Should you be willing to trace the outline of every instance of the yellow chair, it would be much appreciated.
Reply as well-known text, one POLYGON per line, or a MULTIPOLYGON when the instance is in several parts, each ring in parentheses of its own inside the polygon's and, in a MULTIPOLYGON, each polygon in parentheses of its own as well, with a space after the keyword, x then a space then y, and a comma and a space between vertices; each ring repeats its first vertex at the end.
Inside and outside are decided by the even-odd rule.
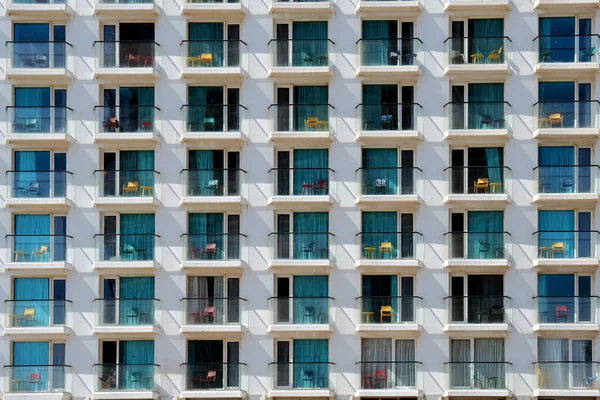
POLYGON ((139 187, 139 183, 130 181, 127 185, 123 185, 123 195, 129 195, 133 193, 134 195, 137 194, 139 187))
POLYGON ((552 258, 556 257, 555 256, 555 254, 562 253, 564 257, 565 255, 566 257, 566 247, 564 243, 562 242, 556 242, 552 244, 551 248, 552 254, 552 258))
POLYGON ((43 261, 49 261, 48 252, 48 246, 44 245, 40 247, 40 250, 36 251, 32 251, 31 256, 31 261, 33 261, 33 255, 37 256, 37 260, 38 262, 43 261))
POLYGON ((382 242, 379 248, 380 256, 383 260, 383 257, 384 253, 388 253, 390 256, 390 258, 393 258, 393 247, 391 242, 382 242))
POLYGON ((380 310, 380 323, 383 323, 383 318, 390 318, 390 322, 393 323, 395 322, 393 308, 390 306, 382 306, 380 310))
POLYGON ((319 123, 318 117, 310 116, 304 120, 306 130, 309 130, 309 128, 314 128, 316 131, 319 123))
POLYGON ((207 62, 210 66, 211 68, 213 65, 213 55, 209 53, 204 53, 200 55, 200 63, 203 64, 207 64, 207 62))
POLYGON ((35 318, 35 309, 25 309, 23 315, 23 321, 26 322, 33 321, 35 318))
POLYGON ((495 60, 496 63, 500 63, 501 59, 502 47, 501 47, 497 50, 492 50, 491 54, 489 54, 487 58, 487 62, 492 62, 490 61, 495 60))
POLYGON ((552 386, 552 379, 547 372, 542 372, 538 367, 537 372, 537 373, 539 381, 539 388, 543 389, 544 388, 551 388, 552 386), (550 383, 549 384, 548 386, 544 386, 544 382, 550 383))
POLYGON ((549 114, 549 123, 550 127, 554 127, 552 126, 556 124, 560 125, 561 129, 563 127, 564 117, 559 113, 549 114))
POLYGON ((488 178, 479 178, 475 181, 474 182, 474 191, 475 193, 479 193, 479 189, 483 189, 486 193, 489 187, 489 182, 488 178))

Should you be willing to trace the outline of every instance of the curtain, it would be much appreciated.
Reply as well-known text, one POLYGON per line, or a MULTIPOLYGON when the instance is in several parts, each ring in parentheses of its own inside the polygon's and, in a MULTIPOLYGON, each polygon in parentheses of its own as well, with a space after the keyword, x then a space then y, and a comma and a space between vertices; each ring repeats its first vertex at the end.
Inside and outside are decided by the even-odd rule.
POLYGON ((292 48, 292 60, 293 66, 324 66, 328 65, 328 21, 297 21, 292 24, 293 37, 292 48))
POLYGON ((149 122, 150 130, 154 129, 155 116, 154 115, 154 87, 119 87, 120 109, 120 118, 119 122, 120 126, 120 132, 138 132, 146 130, 149 122))
MULTIPOLYGON (((50 64, 50 25, 46 23, 16 23, 14 26, 14 41, 12 44, 14 51, 12 61, 14 68, 47 68, 57 64, 50 64)), ((35 2, 26 0, 28 1, 19 1, 19 5, 27 3, 32 4, 35 2)), ((54 43, 55 48, 61 45, 57 42, 54 43)), ((54 27, 54 31, 58 30, 59 26, 54 27)))
MULTIPOLYGON (((362 115, 362 130, 395 130, 400 129, 400 124, 398 112, 399 107, 398 94, 398 85, 394 84, 388 84, 386 85, 362 85, 362 95, 363 103, 361 107, 362 115)), ((406 97, 402 101, 407 102, 406 97)))
POLYGON ((224 131, 224 90, 223 86, 189 86, 188 91, 187 130, 193 132, 213 131, 220 132, 224 131))
POLYGON ((398 238, 398 219, 397 212, 378 211, 376 212, 362 212, 362 246, 363 252, 368 248, 375 248, 374 252, 378 258, 387 258, 396 259, 399 257, 398 238), (391 243, 392 247, 392 253, 382 252, 384 243, 391 243))
POLYGON ((154 340, 128 340, 119 342, 119 388, 121 390, 152 390, 154 386, 154 370, 153 366, 154 360, 154 340))
MULTIPOLYGON (((303 191, 303 185, 322 186, 318 184, 324 181, 327 188, 329 184, 328 155, 328 149, 294 149, 293 192, 294 195, 301 195, 303 191)), ((316 195, 327 193, 316 192, 317 189, 314 189, 316 195)))
POLYGON ((188 216, 188 227, 189 231, 188 244, 188 251, 193 259, 197 257, 203 259, 213 259, 224 260, 226 254, 224 236, 224 219, 225 217, 223 213, 190 213, 188 216))
POLYGON ((328 339, 303 339, 301 340, 293 340, 293 388, 311 388, 324 389, 329 388, 329 377, 328 352, 328 339))
POLYGON ((540 193, 572 193, 576 184, 575 175, 575 148, 572 146, 538 146, 538 161, 539 187, 538 189, 540 193))
MULTIPOLYGON (((363 338, 361 341, 361 359, 362 363, 360 365, 361 371, 360 373, 361 377, 370 377, 375 378, 377 370, 385 372, 386 381, 381 379, 374 381, 374 389, 390 389, 395 386, 394 378, 396 369, 398 365, 392 362, 392 339, 363 338)), ((367 385, 363 385, 363 388, 371 388, 367 385)))
POLYGON ((468 85, 468 125, 469 129, 489 129, 495 127, 505 127, 504 102, 504 83, 488 83, 474 84, 472 83, 468 85))
MULTIPOLYGON (((222 340, 189 340, 187 348, 188 356, 188 378, 192 378, 198 381, 207 377, 209 372, 216 371, 216 388, 223 388, 223 381, 224 353, 222 340)), ((188 381, 188 385, 192 384, 188 381)))
POLYGON ((395 386, 400 387, 412 388, 416 387, 415 341, 410 339, 406 340, 395 340, 395 359, 397 363, 395 368, 396 370, 394 374, 396 378, 395 386))
POLYGON ((119 303, 120 325, 137 325, 152 324, 154 320, 154 310, 155 282, 154 277, 121 277, 119 287, 119 303))
POLYGON ((50 261, 52 256, 51 240, 50 221, 50 215, 44 214, 18 214, 14 216, 14 246, 13 253, 16 261, 29 261, 33 262, 50 261), (47 246, 46 255, 33 254, 41 251, 43 246, 47 246))
POLYGON ((361 194, 369 195, 382 194, 386 194, 395 195, 399 194, 399 187, 398 150, 393 147, 388 149, 363 149, 362 154, 361 185, 361 194))
POLYGON ((294 131, 305 131, 310 128, 305 125, 305 120, 310 117, 316 117, 320 121, 329 121, 328 92, 328 86, 294 86, 293 91, 293 127, 294 131))
POLYGON ((592 340, 578 340, 572 339, 572 351, 571 355, 573 363, 571 367, 572 373, 572 387, 582 389, 586 387, 589 381, 593 380, 595 376, 594 367, 592 363, 592 340))
POLYGON ((215 158, 215 150, 190 150, 189 153, 188 190, 188 195, 193 196, 211 196, 220 195, 224 182, 224 172, 222 163, 219 164, 215 158))
POLYGON ((210 294, 214 294, 214 282, 212 277, 201 276, 197 277, 188 277, 188 282, 187 295, 188 299, 186 320, 188 324, 198 323, 194 316, 203 312, 206 306, 207 307, 213 306, 210 299, 210 294))
POLYGON ((212 54, 212 67, 224 67, 224 47, 225 41, 224 28, 224 24, 220 22, 210 23, 206 22, 202 23, 195 23, 188 23, 189 44, 188 57, 198 57, 204 54, 212 54))
POLYGON ((554 323, 558 322, 567 323, 573 323, 575 316, 575 276, 572 274, 538 274, 538 319, 540 323, 554 323), (562 311, 561 313, 556 310, 563 310, 566 309, 566 317, 562 311))
POLYGON ((538 364, 537 379, 539 379, 543 389, 561 389, 569 387, 569 375, 568 371, 569 365, 569 340, 565 338, 538 338, 538 364), (542 376, 550 378, 548 379, 540 379, 542 376), (551 361, 548 364, 544 361, 551 361))
POLYGON ((40 374, 40 383, 34 386, 34 390, 42 392, 48 390, 49 386, 49 370, 48 365, 50 361, 49 356, 49 342, 12 342, 13 364, 12 377, 4 379, 18 380, 27 382, 31 374, 40 374))
POLYGON ((154 214, 120 214, 120 254, 122 260, 132 261, 137 260, 154 260, 155 240, 155 218, 154 214))
POLYGON ((15 151, 15 171, 13 177, 13 197, 50 197, 51 191, 51 184, 50 161, 50 151, 15 151))
POLYGON ((44 88, 15 88, 15 108, 12 122, 13 126, 14 133, 47 133, 51 132, 51 127, 50 88, 46 87, 44 88))
POLYGON ((575 17, 539 17, 539 62, 575 62, 575 42, 576 38, 575 33, 575 17))
POLYGON ((468 231, 467 235, 468 243, 468 259, 487 259, 502 258, 506 257, 503 228, 503 211, 468 211, 468 231))
POLYGON ((372 20, 365 20, 362 22, 361 59, 361 65, 366 66, 372 66, 370 65, 381 66, 391 64, 392 58, 391 53, 397 54, 396 59, 402 55, 402 51, 399 47, 397 35, 392 33, 397 30, 398 21, 392 20, 387 21, 383 20, 376 21, 372 20))
POLYGON ((538 210, 538 251, 544 250, 539 257, 555 257, 574 258, 575 235, 574 230, 575 228, 574 223, 575 212, 572 210, 538 210), (560 244, 561 242, 565 248, 564 253, 552 253, 552 247, 560 244))
POLYGON ((293 243, 294 259, 298 260, 303 259, 329 259, 328 212, 295 212, 293 215, 293 220, 294 227, 293 232, 293 243))
MULTIPOLYGON (((490 183, 504 183, 503 174, 504 176, 504 169, 499 167, 503 166, 500 164, 501 156, 503 149, 499 147, 492 147, 490 148, 485 148, 485 159, 487 167, 487 172, 488 178, 490 183)), ((501 190, 505 191, 504 186, 501 190)))
POLYGON ((20 322, 27 326, 49 326, 51 322, 50 317, 54 305, 50 298, 50 280, 47 278, 14 278, 14 308, 11 313, 18 316, 24 316, 26 310, 33 310, 34 314, 32 318, 28 319, 24 319, 20 322))
MULTIPOLYGON (((504 27, 504 20, 500 18, 500 19, 468 19, 469 31, 469 39, 468 43, 469 47, 468 51, 470 55, 475 54, 480 54, 484 57, 480 62, 487 62, 487 58, 492 52, 501 50, 499 63, 503 63, 504 55, 507 49, 502 49, 503 45, 504 27)), ((473 59, 469 55, 469 63, 473 59)))
POLYGON ((398 317, 399 309, 398 305, 399 301, 398 292, 398 277, 395 275, 363 275, 362 280, 362 295, 361 299, 362 303, 362 312, 373 312, 373 323, 391 323, 393 318, 387 317, 382 317, 381 312, 382 307, 391 306, 393 315, 394 322, 399 323, 398 317))
MULTIPOLYGON (((154 188, 155 173, 154 172, 154 150, 142 151, 124 151, 124 150, 120 152, 120 186, 119 188, 121 197, 124 195, 124 188, 131 182, 137 182, 138 186, 138 191, 135 195, 141 195, 141 186, 147 186, 154 188)), ((152 195, 149 191, 147 195, 152 195)))
POLYGON ((449 366, 450 384, 450 388, 454 389, 459 388, 471 388, 471 370, 470 366, 471 358, 471 353, 470 348, 472 342, 468 339, 450 339, 450 362, 449 366))
MULTIPOLYGON (((575 127, 575 94, 576 90, 575 86, 575 82, 572 81, 568 82, 540 82, 538 86, 538 97, 539 101, 538 108, 538 118, 548 118, 552 114, 559 114, 563 119, 562 124, 552 126, 555 127, 575 127)), ((585 93, 581 93, 582 97, 579 97, 580 100, 585 98, 585 93)))
POLYGON ((504 364, 505 358, 504 339, 500 338, 474 338, 474 357, 473 380, 474 388, 481 389, 502 389, 506 388, 506 364, 504 364))
POLYGON ((329 324, 329 318, 328 280, 328 276, 293 276, 293 306, 294 324, 329 324))

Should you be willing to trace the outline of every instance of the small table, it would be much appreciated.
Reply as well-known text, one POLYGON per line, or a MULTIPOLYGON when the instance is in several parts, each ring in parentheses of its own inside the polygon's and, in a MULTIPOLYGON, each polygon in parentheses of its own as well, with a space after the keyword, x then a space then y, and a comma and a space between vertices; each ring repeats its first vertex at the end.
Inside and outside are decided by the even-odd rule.
POLYGON ((20 389, 21 384, 26 390, 26 382, 25 380, 13 379, 11 381, 13 388, 16 392, 22 391, 26 391, 20 389))
POLYGON ((471 57, 471 62, 474 64, 480 64, 482 63, 483 55, 481 54, 472 54, 471 57))
POLYGON ((374 259, 375 257, 376 248, 374 247, 365 247, 364 252, 365 250, 365 258, 368 259, 374 259))
POLYGON ((539 249, 539 257, 542 258, 550 258, 550 254, 552 249, 551 246, 541 246, 539 249))
POLYGON ((314 195, 314 185, 312 184, 302 184, 301 187, 301 195, 314 195))
POLYGON ((328 121, 318 121, 316 127, 317 131, 321 130, 323 131, 327 131, 328 129, 328 121))
POLYGON ((18 251, 14 251, 14 256, 15 262, 18 262, 19 255, 21 257, 21 261, 24 262, 26 261, 26 253, 25 251, 17 250, 18 251))
POLYGON ((367 383, 370 389, 374 388, 374 377, 372 376, 362 376, 362 387, 364 390, 367 386, 367 383))
POLYGON ((141 195, 144 196, 145 196, 145 193, 148 192, 148 195, 152 196, 152 186, 141 186, 141 195))
POLYGON ((490 188, 490 193, 502 193, 502 183, 497 182, 493 182, 489 184, 490 188))
POLYGON ((374 312, 362 312, 362 316, 364 321, 368 324, 370 319, 370 323, 373 323, 374 319, 374 312))
POLYGON ((538 128, 549 128, 550 118, 538 118, 538 128))

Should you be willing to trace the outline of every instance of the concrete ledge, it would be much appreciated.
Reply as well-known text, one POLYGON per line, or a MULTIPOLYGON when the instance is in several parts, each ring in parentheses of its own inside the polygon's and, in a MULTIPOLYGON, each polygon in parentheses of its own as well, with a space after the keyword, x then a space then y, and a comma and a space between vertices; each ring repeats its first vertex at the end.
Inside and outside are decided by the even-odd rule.
POLYGON ((180 392, 178 398, 181 399, 220 399, 243 398, 247 398, 247 392, 240 390, 219 390, 188 390, 180 392))
POLYGON ((545 323, 539 324, 533 324, 532 332, 554 332, 562 334, 566 332, 600 332, 600 324, 590 323, 545 323))
POLYGON ((270 390, 267 395, 270 398, 278 397, 293 398, 321 398, 325 397, 334 398, 335 396, 335 391, 327 389, 280 389, 282 390, 276 389, 278 390, 270 390))
POLYGON ((97 392, 93 392, 91 398, 93 400, 160 400, 160 394, 154 391, 133 390, 129 391, 115 391, 97 392))
POLYGON ((596 398, 600 397, 600 390, 591 390, 582 388, 580 389, 535 389, 533 392, 533 398, 544 397, 561 397, 569 399, 576 398, 596 398))
POLYGON ((103 335, 119 337, 121 335, 153 335, 159 332, 159 330, 157 326, 150 324, 146 325, 102 325, 93 327, 93 333, 97 335, 103 335))

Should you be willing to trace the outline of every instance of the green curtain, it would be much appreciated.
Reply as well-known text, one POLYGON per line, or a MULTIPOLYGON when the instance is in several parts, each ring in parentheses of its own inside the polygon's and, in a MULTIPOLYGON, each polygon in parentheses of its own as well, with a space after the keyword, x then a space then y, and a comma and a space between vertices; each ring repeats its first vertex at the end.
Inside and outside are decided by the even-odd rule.
POLYGON ((502 258, 506 257, 503 229, 503 211, 468 211, 468 259, 485 259, 502 258))
POLYGON ((391 33, 397 28, 398 22, 393 20, 365 20, 362 22, 361 59, 361 65, 366 66, 381 66, 389 64, 390 56, 391 52, 401 55, 402 51, 398 49, 398 38, 391 33))
POLYGON ((361 193, 366 195, 385 194, 393 195, 398 193, 399 186, 398 185, 398 149, 394 148, 388 149, 363 149, 362 154, 361 185, 362 186, 361 193))
MULTIPOLYGON (((121 151, 120 154, 120 188, 119 186, 120 195, 123 196, 123 187, 128 185, 129 182, 137 182, 139 186, 138 195, 141 195, 141 186, 150 186, 154 189, 155 178, 154 167, 154 150, 149 150, 147 151, 121 151)), ((146 195, 150 195, 150 193, 143 193, 146 195)))
POLYGON ((120 214, 120 251, 121 259, 126 261, 147 260, 154 260, 155 240, 155 218, 154 214, 120 214))
POLYGON ((303 21, 301 22, 294 22, 292 27, 293 35, 292 62, 294 66, 324 66, 328 65, 328 21, 303 21))
POLYGON ((329 323, 328 285, 328 276, 293 276, 293 306, 294 324, 325 324, 329 323))
MULTIPOLYGON (((55 190, 55 187, 51 187, 50 164, 50 151, 16 151, 14 154, 14 162, 15 172, 13 176, 13 195, 16 197, 50 197, 51 193, 51 189, 55 190)), ((65 175, 58 173, 54 173, 55 181, 65 175)), ((9 180, 12 177, 8 175, 9 180)))
POLYGON ((328 352, 328 339, 295 339, 293 342, 293 388, 314 388, 323 389, 329 387, 329 377, 328 352))
POLYGON ((189 150, 189 157, 188 186, 188 195, 193 196, 214 196, 218 194, 217 188, 223 185, 224 172, 222 168, 215 165, 214 150, 189 150), (216 179, 217 183, 216 188, 214 185, 216 179))
POLYGON ((468 84, 468 123, 469 129, 489 129, 495 127, 505 127, 505 121, 503 97, 504 89, 503 83, 485 83, 481 84, 468 84))
POLYGON ((571 210, 539 210, 538 213, 538 243, 539 248, 544 247, 550 247, 555 243, 562 242, 565 246, 564 258, 574 258, 575 236, 574 230, 575 228, 575 211, 571 210))
POLYGON ((328 115, 329 111, 328 104, 328 86, 294 86, 293 91, 293 108, 294 112, 293 119, 293 127, 294 131, 304 131, 308 129, 305 125, 305 120, 309 117, 317 117, 319 121, 329 121, 328 115))
POLYGON ((397 212, 391 212, 362 212, 362 248, 375 248, 375 254, 380 258, 388 258, 395 259, 399 257, 398 240, 397 212), (379 248, 383 242, 390 242, 392 245, 393 253, 380 253, 379 248))
POLYGON ((154 360, 154 340, 123 340, 119 342, 119 390, 152 390, 154 386, 154 370, 153 366, 154 360))
MULTIPOLYGON (((317 186, 320 181, 325 181, 327 186, 329 183, 328 156, 328 149, 294 149, 293 192, 294 195, 302 195, 302 186, 306 184, 317 186)), ((315 190, 314 195, 323 194, 315 190)))
POLYGON ((190 213, 188 216, 188 223, 189 235, 188 250, 197 252, 202 254, 202 257, 207 257, 221 260, 225 258, 224 223, 225 215, 222 213, 190 213), (216 244, 216 253, 206 253, 203 251, 207 248, 207 244, 216 244))
MULTIPOLYGON (((490 183, 504 183, 503 179, 504 171, 501 167, 500 161, 503 148, 497 147, 490 147, 485 149, 485 156, 487 168, 487 172, 488 178, 490 183)), ((502 189, 505 190, 504 186, 502 189)))
POLYGON ((187 118, 186 122, 188 131, 196 132, 209 131, 223 131, 224 121, 224 100, 223 96, 224 88, 221 86, 192 86, 188 88, 188 103, 187 118))
MULTIPOLYGON (((504 25, 504 20, 500 18, 496 19, 469 19, 468 23, 469 33, 469 55, 474 54, 480 54, 483 56, 481 62, 486 62, 488 61, 487 57, 494 51, 498 51, 503 47, 504 25)), ((500 63, 502 63, 507 49, 503 49, 500 53, 500 63)), ((469 56, 469 62, 473 61, 469 56)), ((496 63, 496 61, 492 61, 491 62, 496 63)))
POLYGON ((153 323, 154 319, 155 280, 154 277, 121 277, 119 281, 119 305, 120 325, 149 325, 153 323))
POLYGON ((572 193, 576 182, 575 177, 575 147, 571 146, 538 146, 538 158, 539 192, 546 193, 572 193))
POLYGON ((205 22, 201 23, 193 22, 188 23, 189 44, 188 57, 198 57, 202 54, 211 54, 213 58, 212 63, 212 67, 223 67, 224 63, 224 24, 220 22, 216 23, 211 23, 205 22))
POLYGON ((294 250, 293 259, 328 259, 329 253, 328 216, 328 212, 295 212, 293 215, 293 242, 294 250))

